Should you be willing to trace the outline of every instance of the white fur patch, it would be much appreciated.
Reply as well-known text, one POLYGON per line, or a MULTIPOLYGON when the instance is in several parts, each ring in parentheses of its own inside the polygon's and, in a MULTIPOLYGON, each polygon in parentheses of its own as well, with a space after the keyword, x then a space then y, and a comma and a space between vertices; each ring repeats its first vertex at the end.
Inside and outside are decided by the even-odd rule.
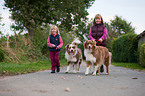
POLYGON ((86 61, 91 61, 92 63, 96 62, 96 58, 91 54, 91 50, 86 49, 84 50, 84 54, 86 57, 86 61))
POLYGON ((86 75, 90 74, 89 73, 90 66, 86 68, 85 76, 86 75))
POLYGON ((76 57, 73 56, 75 55, 69 55, 66 51, 65 55, 65 59, 66 57, 67 61, 76 62, 77 61, 76 57))

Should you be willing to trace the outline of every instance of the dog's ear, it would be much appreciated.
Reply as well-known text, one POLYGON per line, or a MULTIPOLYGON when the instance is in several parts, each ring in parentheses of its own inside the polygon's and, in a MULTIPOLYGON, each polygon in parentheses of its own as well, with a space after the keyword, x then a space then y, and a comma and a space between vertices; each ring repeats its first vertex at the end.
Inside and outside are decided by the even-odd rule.
POLYGON ((68 48, 70 44, 68 44, 64 47, 67 49, 68 48))
POLYGON ((94 45, 96 45, 96 42, 94 38, 92 41, 93 46, 94 45))
POLYGON ((89 40, 86 40, 83 45, 84 45, 84 48, 86 48, 86 42, 89 40))
POLYGON ((78 43, 77 42, 73 42, 72 44, 77 46, 78 43))

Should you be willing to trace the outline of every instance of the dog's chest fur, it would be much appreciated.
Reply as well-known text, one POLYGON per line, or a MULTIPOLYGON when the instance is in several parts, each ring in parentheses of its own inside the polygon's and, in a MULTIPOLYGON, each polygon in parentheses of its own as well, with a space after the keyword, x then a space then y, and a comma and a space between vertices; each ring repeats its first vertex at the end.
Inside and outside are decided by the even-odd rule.
POLYGON ((84 54, 86 57, 86 61, 92 61, 90 62, 94 63, 96 62, 96 58, 95 58, 90 50, 86 49, 84 50, 84 54))
POLYGON ((66 61, 75 62, 77 61, 76 55, 77 53, 73 55, 69 55, 67 51, 65 54, 65 58, 68 60, 66 61))

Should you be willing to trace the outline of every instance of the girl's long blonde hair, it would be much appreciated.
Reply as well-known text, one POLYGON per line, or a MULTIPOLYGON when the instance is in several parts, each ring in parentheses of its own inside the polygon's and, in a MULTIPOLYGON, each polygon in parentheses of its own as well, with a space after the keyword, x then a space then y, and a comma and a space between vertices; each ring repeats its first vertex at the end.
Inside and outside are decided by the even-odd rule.
POLYGON ((57 34, 59 34, 60 35, 58 27, 56 25, 52 25, 50 29, 49 34, 50 36, 52 33, 52 29, 56 29, 57 30, 57 34))

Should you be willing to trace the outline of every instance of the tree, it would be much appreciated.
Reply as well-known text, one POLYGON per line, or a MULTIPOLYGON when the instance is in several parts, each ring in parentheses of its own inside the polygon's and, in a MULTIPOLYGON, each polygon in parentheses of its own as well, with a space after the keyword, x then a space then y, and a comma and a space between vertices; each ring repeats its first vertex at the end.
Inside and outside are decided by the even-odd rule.
POLYGON ((122 17, 116 16, 115 17, 113 20, 110 20, 110 23, 105 23, 107 30, 108 35, 107 36, 107 43, 106 47, 110 50, 108 51, 112 51, 112 44, 114 39, 119 37, 125 34, 131 33, 135 33, 135 28, 132 27, 131 22, 128 23, 126 20, 122 19, 122 17))
POLYGON ((108 27, 112 28, 110 29, 116 33, 113 35, 117 35, 115 37, 117 36, 118 37, 124 34, 131 33, 135 33, 135 28, 132 27, 131 22, 128 23, 125 19, 123 19, 121 18, 123 17, 115 16, 114 20, 110 20, 110 26, 108 27))
MULTIPOLYGON (((2 19, 1 15, 0 13, 0 30, 4 25, 4 24, 1 23, 1 21, 3 18, 2 19)), ((0 32, 0 39, 2 34, 3 35, 1 31, 1 29, 0 32)))
POLYGON ((27 29, 30 37, 33 38, 34 29, 40 26, 50 24, 55 24, 60 23, 60 26, 65 28, 69 31, 70 31, 72 26, 75 25, 77 25, 82 19, 84 20, 88 19, 87 18, 88 13, 86 9, 93 4, 95 0, 4 0, 5 2, 5 6, 11 9, 8 11, 12 12, 12 14, 11 18, 15 21, 16 25, 13 25, 12 27, 18 30, 20 30, 27 29))

